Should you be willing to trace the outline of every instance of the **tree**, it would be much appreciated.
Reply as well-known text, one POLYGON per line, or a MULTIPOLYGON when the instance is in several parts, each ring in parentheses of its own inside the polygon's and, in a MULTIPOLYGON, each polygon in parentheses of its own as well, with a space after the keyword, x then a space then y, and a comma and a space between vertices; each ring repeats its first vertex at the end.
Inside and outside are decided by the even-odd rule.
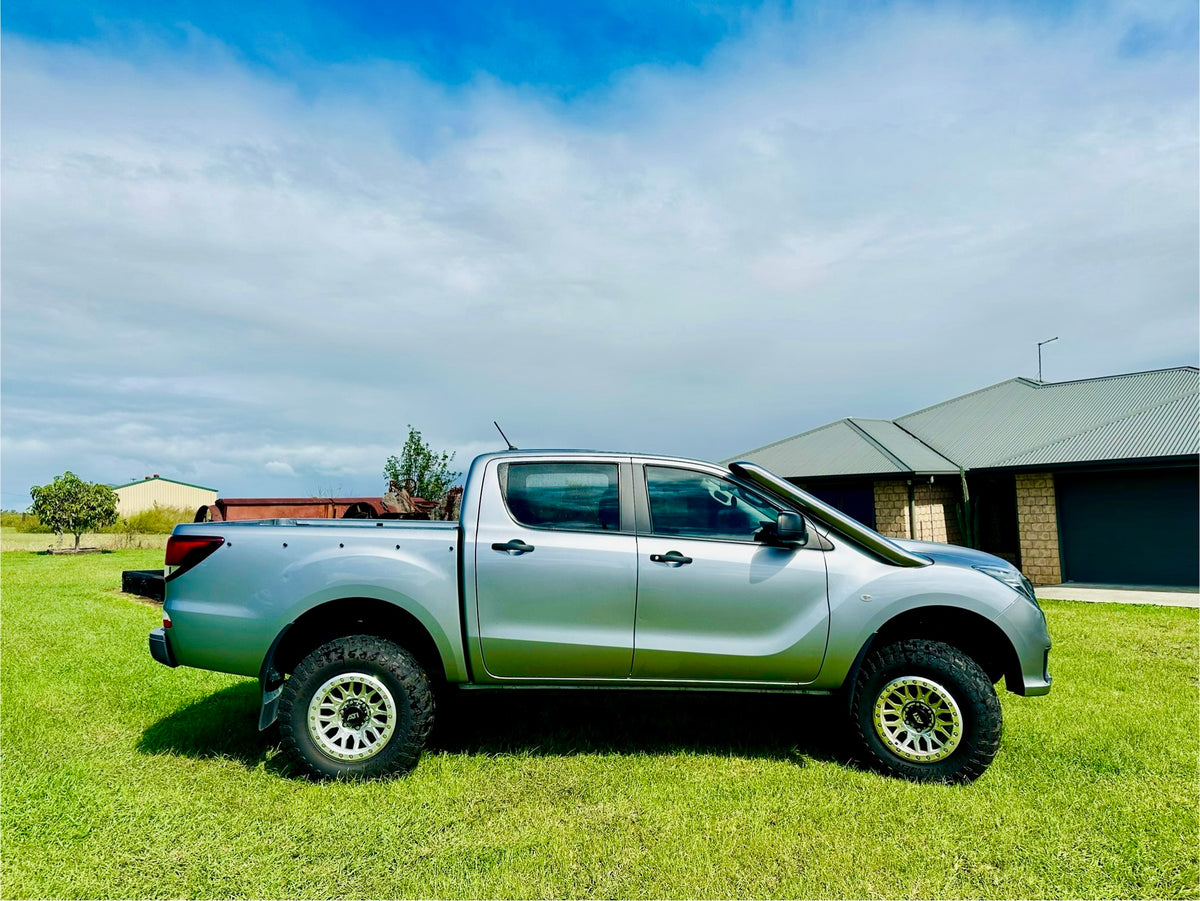
POLYGON ((69 470, 48 485, 32 487, 30 492, 33 500, 31 511, 38 516, 41 522, 52 529, 60 538, 66 532, 74 534, 76 550, 83 533, 112 525, 117 521, 116 503, 118 498, 110 488, 102 484, 85 482, 69 470))
POLYGON ((454 459, 456 453, 435 453, 422 438, 422 433, 409 424, 408 435, 400 457, 389 456, 385 465, 384 477, 403 485, 407 479, 415 483, 414 496, 432 500, 442 497, 462 473, 449 470, 449 465, 454 459))

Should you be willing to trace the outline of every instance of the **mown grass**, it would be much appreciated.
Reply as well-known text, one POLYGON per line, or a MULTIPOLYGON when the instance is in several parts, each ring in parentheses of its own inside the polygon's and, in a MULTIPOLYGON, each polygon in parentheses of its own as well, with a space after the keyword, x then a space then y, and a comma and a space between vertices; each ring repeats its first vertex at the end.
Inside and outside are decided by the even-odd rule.
MULTIPOLYGON (((162 550, 166 545, 169 534, 126 532, 109 533, 86 533, 81 536, 80 547, 85 548, 90 547, 108 550, 157 549, 159 558, 156 565, 161 567, 162 550)), ((60 545, 54 533, 25 532, 3 526, 0 530, 0 551, 43 551, 54 547, 70 548, 74 547, 74 536, 69 534, 64 536, 60 545)))
POLYGON ((116 592, 122 569, 161 566, 161 550, 62 558, 25 553, 3 554, 0 738, 3 747, 1 891, 4 897, 948 897, 1021 898, 1195 897, 1197 893, 1198 628, 1196 610, 1049 602, 1055 689, 1046 699, 1003 698, 1007 735, 993 768, 972 787, 920 786, 847 766, 829 703, 774 697, 578 692, 473 693, 447 705, 432 749, 408 778, 386 783, 312 784, 294 777, 268 740, 255 732, 256 686, 252 680, 157 665, 146 652, 146 632, 159 622, 159 609, 116 592))
MULTIPOLYGON (((162 548, 178 523, 192 523, 195 511, 180 507, 161 506, 156 503, 152 508, 118 519, 115 523, 99 532, 89 532, 81 535, 80 548, 123 549, 162 548)), ((73 548, 75 535, 69 533, 59 536, 42 524, 36 515, 12 511, 0 511, 0 550, 43 550, 54 547, 73 548)))

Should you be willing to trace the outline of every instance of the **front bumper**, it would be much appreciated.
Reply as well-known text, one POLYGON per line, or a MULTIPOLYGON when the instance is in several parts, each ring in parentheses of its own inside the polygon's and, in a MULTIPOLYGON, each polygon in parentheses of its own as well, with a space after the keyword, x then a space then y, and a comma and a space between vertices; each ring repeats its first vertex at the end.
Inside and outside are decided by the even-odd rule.
POLYGON ((149 635, 149 645, 151 656, 158 662, 169 667, 177 667, 178 663, 170 646, 165 628, 159 627, 152 630, 149 635))
POLYGON ((1022 600, 1014 603, 1000 616, 998 623, 1011 640, 1018 659, 1019 673, 1014 672, 1006 673, 1006 685, 1010 691, 1022 696, 1039 696, 1049 693, 1052 679, 1048 672, 1048 658, 1051 642, 1043 612, 1034 604, 1022 600))
POLYGON ((1052 677, 1048 674, 1048 664, 1049 646, 1043 652, 1040 673, 1022 672, 1023 690, 1016 693, 1026 696, 1039 696, 1048 694, 1051 688, 1052 677))

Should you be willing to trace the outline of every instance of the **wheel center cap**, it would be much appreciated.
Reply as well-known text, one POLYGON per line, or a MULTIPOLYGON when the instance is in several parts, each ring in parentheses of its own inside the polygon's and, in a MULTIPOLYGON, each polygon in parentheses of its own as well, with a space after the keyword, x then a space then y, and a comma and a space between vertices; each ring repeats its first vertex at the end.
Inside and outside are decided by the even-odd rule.
POLYGON ((926 731, 932 726, 934 719, 932 709, 926 704, 922 702, 917 702, 906 705, 903 712, 903 719, 906 725, 913 729, 920 731, 926 731))
POLYGON ((359 700, 351 700, 342 707, 340 713, 342 725, 349 729, 359 729, 366 723, 368 716, 368 709, 365 703, 359 700))

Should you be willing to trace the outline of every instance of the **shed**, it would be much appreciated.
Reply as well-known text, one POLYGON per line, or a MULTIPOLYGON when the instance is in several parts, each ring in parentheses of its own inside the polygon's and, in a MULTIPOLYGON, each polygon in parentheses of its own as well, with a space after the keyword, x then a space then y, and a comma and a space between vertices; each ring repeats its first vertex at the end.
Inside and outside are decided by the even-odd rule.
POLYGON ((155 506, 183 508, 193 511, 204 505, 214 503, 218 493, 216 489, 165 478, 156 474, 112 488, 118 497, 117 511, 119 515, 127 517, 151 509, 155 506))

